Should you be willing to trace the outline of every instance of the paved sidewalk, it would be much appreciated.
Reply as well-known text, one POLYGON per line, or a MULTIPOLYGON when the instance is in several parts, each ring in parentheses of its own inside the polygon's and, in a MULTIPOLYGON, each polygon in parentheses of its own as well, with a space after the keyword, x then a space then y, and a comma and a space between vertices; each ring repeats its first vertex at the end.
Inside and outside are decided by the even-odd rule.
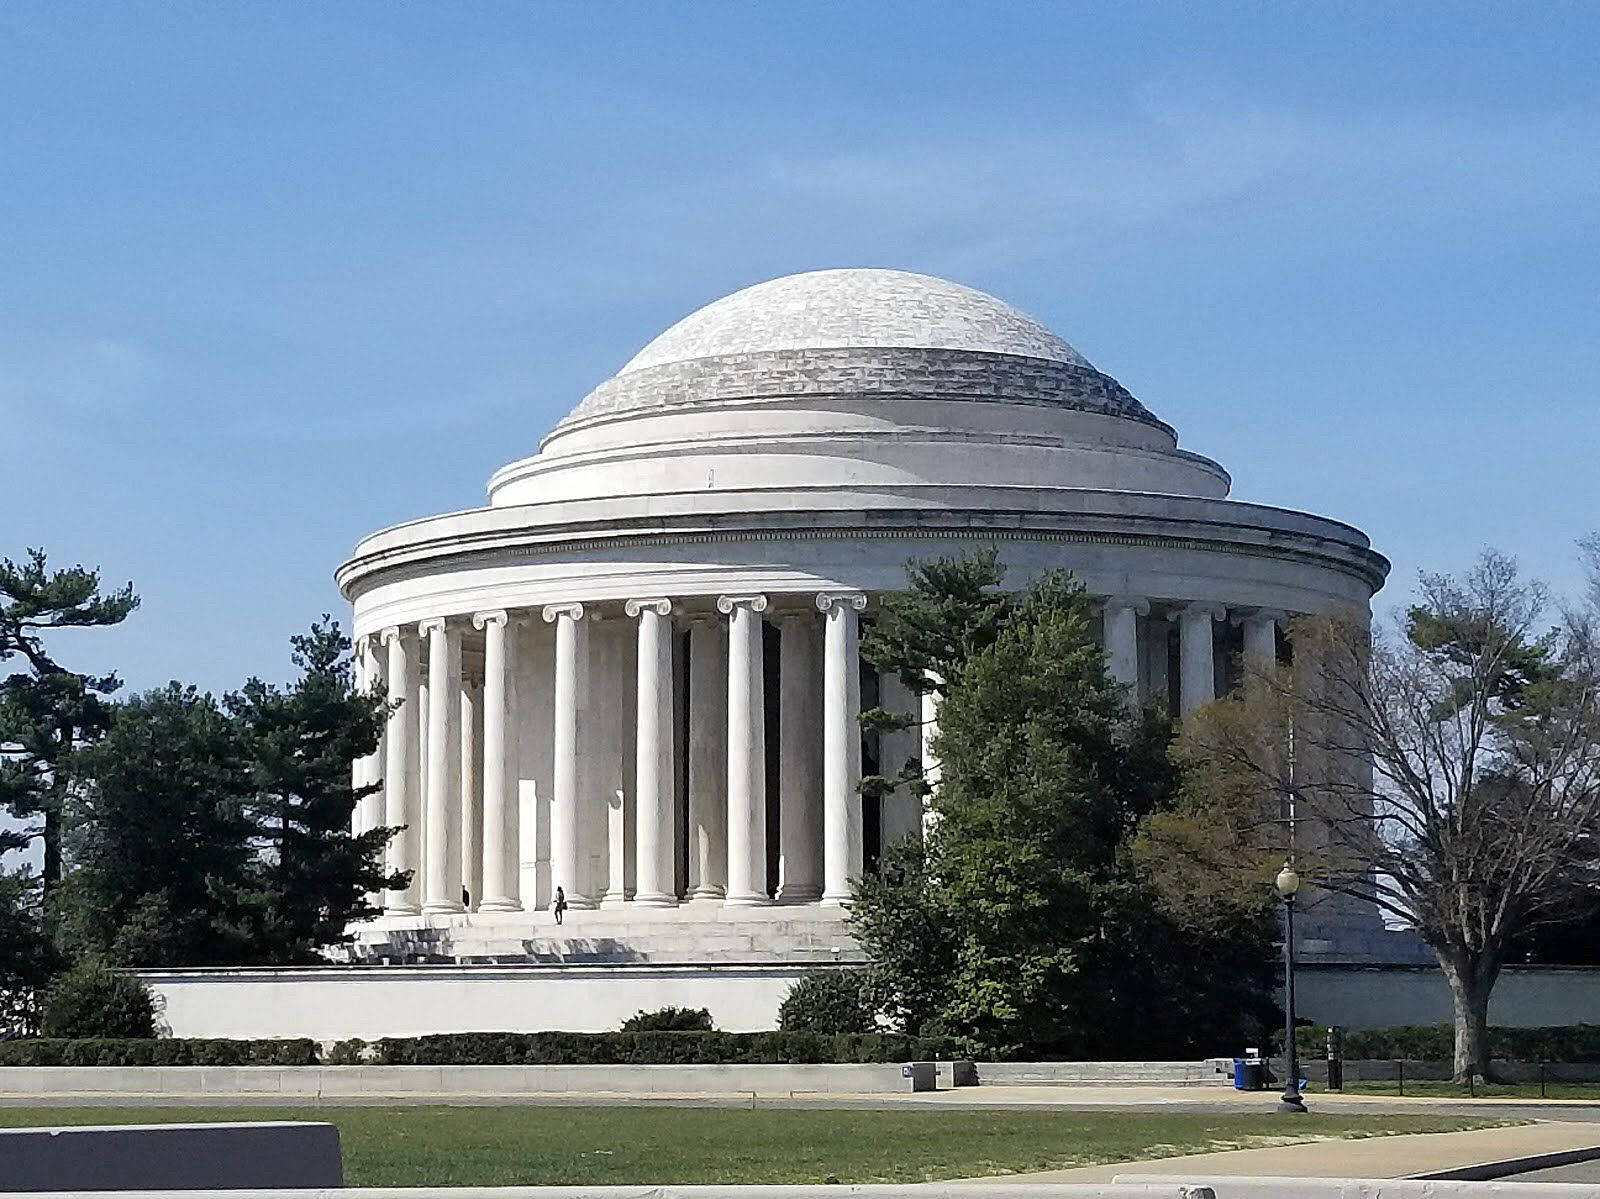
POLYGON ((1544 1121, 1527 1125, 1462 1132, 1387 1136, 1344 1140, 1330 1139, 1275 1147, 1217 1152, 991 1178, 987 1181, 1024 1183, 1108 1181, 1120 1174, 1204 1177, 1229 1176, 1393 1178, 1557 1151, 1600 1146, 1600 1130, 1591 1123, 1544 1121))

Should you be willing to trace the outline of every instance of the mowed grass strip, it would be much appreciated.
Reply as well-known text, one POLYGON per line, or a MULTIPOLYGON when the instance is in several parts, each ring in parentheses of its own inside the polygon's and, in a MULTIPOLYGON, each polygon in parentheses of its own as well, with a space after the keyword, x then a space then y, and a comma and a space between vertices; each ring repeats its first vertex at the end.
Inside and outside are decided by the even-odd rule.
POLYGON ((1317 1113, 1288 1120, 1278 1115, 1122 1112, 788 1110, 708 1107, 466 1106, 304 1107, 275 1108, 0 1108, 0 1126, 299 1119, 331 1120, 341 1131, 347 1186, 444 1186, 869 1182, 910 1182, 1021 1172, 1307 1140, 1450 1131, 1498 1125, 1507 1121, 1404 1115, 1347 1116, 1317 1113))

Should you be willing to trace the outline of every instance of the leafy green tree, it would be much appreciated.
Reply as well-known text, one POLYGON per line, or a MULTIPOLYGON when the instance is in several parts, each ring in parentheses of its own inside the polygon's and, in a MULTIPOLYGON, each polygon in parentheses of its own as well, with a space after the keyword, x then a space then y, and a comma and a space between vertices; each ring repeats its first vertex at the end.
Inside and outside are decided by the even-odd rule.
POLYGON ((1159 712, 1134 713, 1125 689, 1109 677, 1095 634, 1098 615, 1082 589, 1058 573, 1041 577, 1026 592, 996 600, 999 566, 991 554, 912 572, 912 586, 866 645, 880 669, 937 669, 943 694, 933 749, 942 765, 925 846, 906 845, 889 855, 878 878, 861 881, 851 917, 873 964, 874 984, 887 1011, 906 1030, 948 1035, 985 1054, 1147 1052, 1165 1032, 1171 1045, 1234 1034, 1259 1016, 1272 967, 1264 923, 1252 912, 1209 930, 1185 924, 1154 900, 1127 848, 1142 819, 1175 801, 1179 775, 1167 751, 1172 732, 1159 712), (1207 954, 1220 951, 1246 964, 1238 986, 1221 995, 1206 987, 1207 954), (1128 1023, 1136 1009, 1150 1019, 1128 1023))
POLYGON ((156 1000, 148 987, 136 976, 112 968, 92 954, 81 959, 57 978, 50 987, 45 1000, 42 1035, 54 1038, 150 1038, 157 1035, 156 1000))
POLYGON ((354 690, 349 638, 326 616, 306 633, 290 639, 300 676, 287 691, 254 679, 227 700, 250 764, 252 814, 263 849, 255 871, 263 923, 251 953, 254 961, 265 964, 315 961, 319 947, 349 942, 348 924, 378 915, 368 896, 385 888, 405 886, 405 873, 385 873, 381 853, 395 829, 377 828, 357 835, 350 832, 352 812, 361 799, 379 789, 380 783, 357 789, 352 780, 352 761, 376 751, 388 707, 381 695, 354 690))
POLYGON ((83 752, 82 777, 70 842, 73 867, 63 884, 60 907, 62 943, 75 954, 95 954, 116 965, 159 966, 235 965, 250 961, 262 907, 253 885, 255 825, 248 806, 253 795, 251 761, 236 723, 211 696, 174 682, 118 704, 105 737, 83 752))
MULTIPOLYGON (((23 668, 0 681, 0 797, 0 806, 30 825, 30 837, 43 839, 42 886, 48 893, 61 879, 63 817, 74 783, 76 754, 104 732, 109 718, 105 699, 121 685, 115 674, 93 676, 76 673, 59 664, 46 642, 47 635, 66 629, 112 626, 124 620, 139 604, 131 585, 103 594, 98 572, 79 566, 51 571, 43 550, 32 549, 24 562, 0 561, 0 663, 19 659, 23 668)), ((15 836, 0 837, 0 852, 15 845, 15 836)))

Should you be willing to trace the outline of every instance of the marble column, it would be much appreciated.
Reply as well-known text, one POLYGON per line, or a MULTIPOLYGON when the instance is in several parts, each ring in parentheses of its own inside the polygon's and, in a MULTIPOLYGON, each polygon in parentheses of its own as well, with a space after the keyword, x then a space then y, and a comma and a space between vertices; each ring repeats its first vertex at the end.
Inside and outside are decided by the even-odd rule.
POLYGON ((761 615, 768 605, 765 595, 721 596, 717 602, 719 611, 729 616, 727 838, 728 881, 725 902, 726 906, 753 906, 767 903, 766 880, 766 833, 763 626, 761 615))
POLYGON ((625 612, 638 620, 637 641, 635 831, 635 885, 633 903, 646 907, 676 907, 674 801, 675 766, 671 600, 663 598, 626 601, 625 612))
POLYGON ((814 903, 821 897, 821 789, 820 768, 821 707, 818 683, 820 660, 815 613, 788 613, 780 619, 779 714, 779 812, 780 818, 779 901, 786 903, 814 903))
POLYGON ((1227 613, 1221 606, 1204 602, 1194 602, 1179 608, 1175 614, 1179 624, 1180 677, 1179 682, 1180 713, 1185 716, 1216 698, 1213 623, 1224 619, 1227 613))
POLYGON ((593 907, 593 900, 578 889, 583 878, 578 804, 579 784, 579 712, 587 661, 583 605, 576 603, 545 606, 542 618, 556 626, 553 731, 553 791, 550 816, 551 832, 552 894, 557 886, 563 888, 569 905, 575 908, 593 907))
POLYGON ((859 593, 819 593, 815 605, 826 615, 823 665, 823 905, 840 906, 849 901, 851 885, 862 869, 861 799, 857 788, 861 777, 858 642, 858 614, 866 608, 866 596, 859 593))
POLYGON ((1108 673, 1128 690, 1129 702, 1136 706, 1140 700, 1139 689, 1140 661, 1138 635, 1138 619, 1150 612, 1147 601, 1121 596, 1113 596, 1105 598, 1103 611, 1104 647, 1108 673))
POLYGON ((478 682, 462 677, 459 689, 458 729, 459 825, 459 867, 461 882, 460 893, 468 910, 475 910, 481 899, 482 843, 481 735, 482 691, 478 682))
POLYGON ((1284 615, 1280 610, 1258 610, 1243 616, 1240 620, 1243 632, 1243 660, 1246 674, 1258 676, 1269 674, 1277 667, 1277 628, 1284 615))
POLYGON ((426 915, 462 912, 459 846, 459 738, 460 647, 458 634, 443 618, 421 621, 418 634, 426 641, 428 660, 427 772, 422 910, 426 915))
POLYGON ((385 748, 384 824, 398 829, 387 846, 385 863, 387 870, 412 872, 406 889, 384 891, 384 911, 399 915, 417 913, 417 805, 413 782, 416 778, 418 710, 418 675, 416 654, 407 634, 397 627, 390 627, 380 634, 388 656, 387 695, 391 708, 387 721, 385 748))
POLYGON ((690 900, 720 901, 725 897, 727 877, 728 685, 727 649, 728 639, 719 620, 709 617, 691 622, 689 636, 689 729, 688 766, 689 846, 688 877, 690 900))
POLYGON ((511 731, 517 727, 513 706, 515 666, 515 642, 505 610, 476 613, 472 623, 484 633, 482 813, 482 854, 480 911, 520 911, 518 854, 520 821, 517 803, 511 793, 520 756, 511 731))

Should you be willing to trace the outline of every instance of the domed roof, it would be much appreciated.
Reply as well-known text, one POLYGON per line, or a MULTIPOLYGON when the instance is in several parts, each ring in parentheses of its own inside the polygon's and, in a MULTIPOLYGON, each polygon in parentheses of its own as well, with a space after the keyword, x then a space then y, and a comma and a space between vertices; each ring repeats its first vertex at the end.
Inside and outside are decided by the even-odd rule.
POLYGON ((787 350, 894 348, 970 351, 1041 359, 1089 368, 1090 364, 1070 345, 1033 318, 990 295, 936 277, 890 269, 828 269, 786 276, 740 290, 697 310, 654 339, 618 372, 618 377, 649 368, 703 358, 787 350))

